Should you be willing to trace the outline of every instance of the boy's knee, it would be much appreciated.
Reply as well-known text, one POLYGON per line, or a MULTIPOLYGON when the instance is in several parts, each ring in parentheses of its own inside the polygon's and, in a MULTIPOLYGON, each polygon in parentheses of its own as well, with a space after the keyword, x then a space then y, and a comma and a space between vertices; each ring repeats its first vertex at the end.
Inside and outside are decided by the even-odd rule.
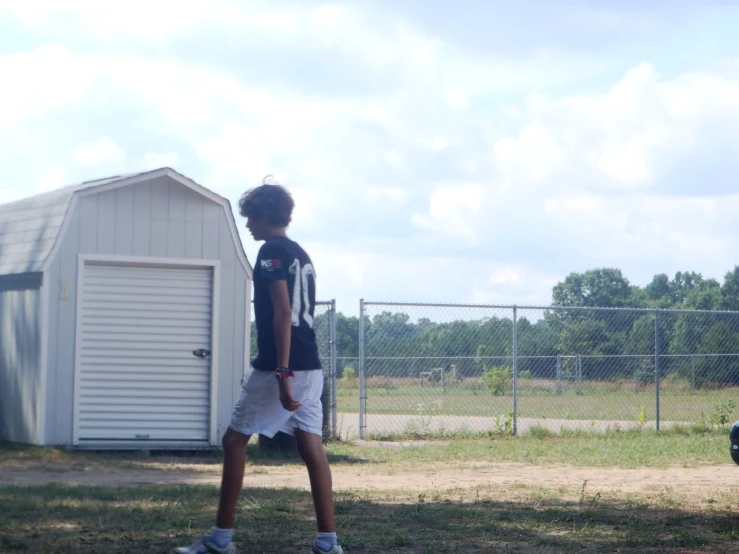
POLYGON ((248 437, 240 433, 238 433, 229 428, 222 438, 222 444, 223 448, 227 451, 240 448, 245 448, 248 441, 248 437))

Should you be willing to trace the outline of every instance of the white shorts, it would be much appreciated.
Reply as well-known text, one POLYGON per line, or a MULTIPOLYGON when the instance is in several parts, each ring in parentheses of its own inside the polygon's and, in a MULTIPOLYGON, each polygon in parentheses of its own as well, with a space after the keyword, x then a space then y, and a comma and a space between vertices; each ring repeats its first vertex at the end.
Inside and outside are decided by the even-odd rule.
POLYGON ((294 413, 284 409, 279 399, 279 385, 274 371, 262 371, 250 367, 243 380, 240 396, 233 410, 230 428, 245 435, 261 434, 271 438, 281 431, 294 437, 294 430, 298 429, 322 436, 323 416, 321 397, 323 389, 324 375, 322 369, 302 371, 296 371, 291 384, 292 397, 302 404, 294 413))

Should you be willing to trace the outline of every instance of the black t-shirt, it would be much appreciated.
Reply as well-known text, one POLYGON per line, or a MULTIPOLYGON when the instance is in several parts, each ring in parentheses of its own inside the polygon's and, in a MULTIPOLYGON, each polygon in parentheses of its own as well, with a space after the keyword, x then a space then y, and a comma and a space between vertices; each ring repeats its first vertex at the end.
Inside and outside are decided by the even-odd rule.
POLYGON ((286 280, 292 311, 292 319, 289 366, 293 370, 309 370, 321 368, 313 324, 316 290, 314 269, 310 257, 297 243, 285 237, 277 237, 265 242, 259 250, 253 274, 254 286, 254 303, 257 333, 257 342, 258 354, 252 365, 257 370, 274 370, 277 366, 277 355, 274 328, 274 313, 269 288, 271 281, 286 280))

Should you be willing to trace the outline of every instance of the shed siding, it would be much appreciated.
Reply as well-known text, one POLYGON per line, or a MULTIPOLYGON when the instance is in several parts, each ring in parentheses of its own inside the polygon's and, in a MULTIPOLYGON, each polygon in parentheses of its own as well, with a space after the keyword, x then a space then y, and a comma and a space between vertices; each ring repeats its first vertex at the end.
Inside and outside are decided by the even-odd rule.
POLYGON ((0 440, 36 444, 40 443, 39 426, 41 372, 41 294, 39 274, 16 275, 16 279, 0 281, 0 381, 4 386, 0 387, 0 440))
POLYGON ((97 199, 92 195, 91 202, 84 206, 78 205, 70 216, 66 233, 56 256, 48 271, 49 297, 49 341, 48 346, 46 436, 47 444, 71 444, 73 417, 72 411, 74 388, 75 325, 77 294, 77 252, 82 249, 97 248, 97 214, 95 210, 97 199))
MULTIPOLYGON (((236 306, 235 288, 236 284, 235 273, 236 255, 232 246, 233 242, 230 233, 219 233, 221 268, 221 302, 222 308, 229 307, 220 311, 219 338, 220 359, 219 363, 220 369, 219 379, 221 383, 217 396, 218 415, 217 419, 218 423, 217 430, 219 437, 225 432, 230 421, 230 415, 234 405, 232 399, 233 391, 232 380, 228 377, 236 373, 236 336, 233 323, 236 306)), ((225 222, 219 226, 223 229, 225 222)))
POLYGON ((79 198, 70 214, 69 226, 56 256, 49 267, 50 295, 50 325, 48 390, 47 438, 49 444, 72 444, 74 365, 78 253, 87 254, 164 258, 221 260, 220 303, 218 422, 219 436, 227 428, 235 397, 244 367, 244 310, 249 297, 247 276, 237 256, 239 246, 233 243, 226 214, 221 206, 165 176, 157 179, 79 198), (68 295, 66 299, 59 297, 62 280, 68 282, 68 295))

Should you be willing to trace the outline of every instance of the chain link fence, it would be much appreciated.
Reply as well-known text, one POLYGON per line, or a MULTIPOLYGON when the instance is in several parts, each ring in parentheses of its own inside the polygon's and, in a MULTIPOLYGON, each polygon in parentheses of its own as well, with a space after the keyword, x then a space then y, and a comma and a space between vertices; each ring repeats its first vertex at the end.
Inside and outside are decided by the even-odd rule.
POLYGON ((659 429, 677 424, 726 423, 739 391, 739 313, 632 309, 403 304, 360 301, 359 360, 338 359, 340 398, 344 390, 353 390, 359 400, 356 413, 348 402, 341 402, 340 419, 359 413, 356 429, 348 425, 343 435, 375 436, 480 433, 526 433, 535 425, 556 432, 579 429, 600 431, 635 428, 659 429))
POLYGON ((324 373, 324 387, 322 398, 324 430, 323 435, 325 439, 338 437, 337 421, 336 360, 336 300, 316 302, 313 327, 315 332, 319 355, 324 373))

